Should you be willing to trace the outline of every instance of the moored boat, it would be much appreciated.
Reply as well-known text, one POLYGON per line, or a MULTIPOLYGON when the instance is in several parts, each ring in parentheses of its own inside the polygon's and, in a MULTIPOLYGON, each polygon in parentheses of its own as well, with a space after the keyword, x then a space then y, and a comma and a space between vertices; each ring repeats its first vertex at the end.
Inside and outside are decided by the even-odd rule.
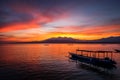
MULTIPOLYGON (((100 58, 98 58, 86 56, 83 55, 70 52, 69 51, 70 59, 75 60, 76 60, 83 63, 88 64, 99 67, 110 69, 116 68, 115 63, 116 65, 116 62, 108 57, 100 58)), ((77 51, 78 51, 78 50, 77 49, 77 51)))

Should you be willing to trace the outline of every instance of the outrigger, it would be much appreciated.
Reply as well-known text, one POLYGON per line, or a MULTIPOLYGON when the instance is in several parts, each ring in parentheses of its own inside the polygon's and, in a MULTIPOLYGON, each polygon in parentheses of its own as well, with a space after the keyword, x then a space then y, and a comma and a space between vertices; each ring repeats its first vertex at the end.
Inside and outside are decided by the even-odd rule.
POLYGON ((77 49, 76 51, 76 53, 69 52, 70 58, 70 59, 78 61, 86 64, 91 65, 98 67, 109 69, 113 69, 116 68, 116 63, 117 65, 116 60, 115 62, 112 58, 113 54, 113 51, 97 51, 85 50, 81 50, 77 49), (104 53, 104 54, 103 58, 98 57, 101 55, 98 53, 104 53), (90 55, 89 57, 88 55, 86 56, 83 54, 86 53, 90 55), (108 55, 108 54, 110 53, 111 54, 110 59, 108 55), (78 54, 77 52, 79 51, 82 53, 78 54))

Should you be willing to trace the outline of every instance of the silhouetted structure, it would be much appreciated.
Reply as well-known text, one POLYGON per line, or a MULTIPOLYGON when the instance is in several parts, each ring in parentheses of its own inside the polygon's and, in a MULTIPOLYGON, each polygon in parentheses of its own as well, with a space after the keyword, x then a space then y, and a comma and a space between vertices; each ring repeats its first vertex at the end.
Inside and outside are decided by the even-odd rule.
POLYGON ((113 51, 95 51, 85 50, 81 50, 77 49, 76 51, 76 53, 69 52, 70 56, 70 59, 78 61, 82 63, 83 63, 94 66, 94 67, 98 67, 108 69, 110 69, 108 70, 116 68, 116 60, 115 62, 112 58, 113 54, 113 51), (103 53, 104 54, 103 58, 99 58, 100 54, 99 56, 99 53, 103 53), (82 55, 85 53, 83 52, 87 52, 87 54, 90 54, 90 56, 87 55, 87 56, 82 55), (109 59, 108 54, 112 54, 111 55, 109 59), (78 54, 77 52, 79 51, 82 53, 78 54), (91 55, 91 52, 92 53, 96 53, 93 55, 91 55), (98 54, 98 57, 95 56, 98 54))

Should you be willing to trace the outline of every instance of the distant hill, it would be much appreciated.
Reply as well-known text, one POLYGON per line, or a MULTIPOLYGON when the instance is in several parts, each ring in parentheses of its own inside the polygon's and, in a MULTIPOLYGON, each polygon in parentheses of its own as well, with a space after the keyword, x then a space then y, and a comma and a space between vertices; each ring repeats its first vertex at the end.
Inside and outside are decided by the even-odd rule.
POLYGON ((120 43, 120 36, 118 37, 112 37, 104 38, 96 40, 92 40, 91 42, 95 42, 108 43, 120 43))
POLYGON ((68 37, 58 37, 56 38, 50 38, 43 41, 41 42, 48 43, 75 43, 80 41, 80 40, 68 37))
POLYGON ((0 44, 9 43, 120 43, 120 36, 118 37, 112 37, 104 38, 96 40, 82 40, 76 39, 69 37, 55 37, 47 39, 42 41, 38 41, 26 42, 8 42, 0 41, 0 44))
POLYGON ((43 41, 40 42, 47 43, 120 43, 120 36, 118 37, 112 37, 104 38, 96 40, 81 40, 68 37, 64 37, 50 38, 43 41))

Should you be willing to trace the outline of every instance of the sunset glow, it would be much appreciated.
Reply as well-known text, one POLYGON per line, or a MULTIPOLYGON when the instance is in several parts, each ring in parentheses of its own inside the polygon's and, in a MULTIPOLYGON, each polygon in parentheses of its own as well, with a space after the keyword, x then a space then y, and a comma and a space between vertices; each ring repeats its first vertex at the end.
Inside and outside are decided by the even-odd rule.
POLYGON ((120 9, 119 11, 120 6, 118 3, 118 2, 110 0, 109 2, 104 0, 103 2, 99 1, 98 2, 94 1, 74 0, 55 0, 57 1, 51 0, 10 0, 2 0, 0 4, 0 13, 1 11, 0 20, 0 41, 20 41, 24 42, 31 41, 39 41, 47 39, 53 37, 70 37, 78 39, 87 40, 91 40, 109 37, 112 36, 120 36, 120 9))

